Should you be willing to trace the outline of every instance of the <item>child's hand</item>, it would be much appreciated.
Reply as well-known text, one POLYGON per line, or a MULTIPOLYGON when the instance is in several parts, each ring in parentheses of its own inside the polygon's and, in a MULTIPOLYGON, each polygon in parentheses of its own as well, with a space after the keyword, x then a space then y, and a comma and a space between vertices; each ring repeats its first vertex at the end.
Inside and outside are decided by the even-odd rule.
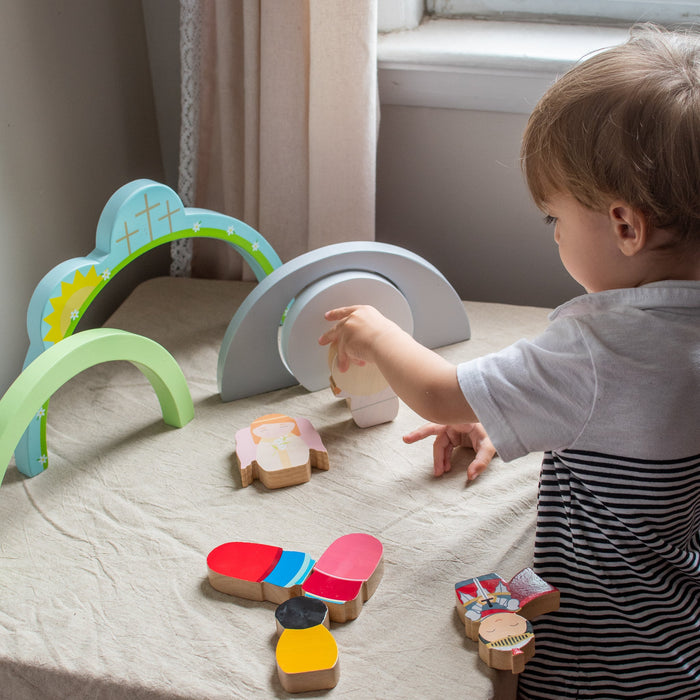
POLYGON ((473 480, 487 467, 496 453, 495 449, 481 423, 467 423, 456 425, 442 425, 431 423, 419 428, 404 436, 404 441, 410 444, 430 436, 436 436, 433 446, 434 470, 435 477, 451 470, 451 457, 455 447, 466 447, 474 449, 476 456, 468 466, 467 471, 468 480, 473 480))
POLYGON ((335 326, 321 336, 319 340, 320 345, 334 344, 337 352, 337 367, 340 372, 346 372, 351 363, 361 365, 367 362, 375 362, 374 349, 379 338, 392 331, 400 331, 399 327, 371 306, 350 306, 332 310, 325 313, 325 318, 329 321, 336 322, 335 326))
POLYGON ((446 425, 460 426, 469 421, 478 421, 476 415, 464 396, 459 385, 456 366, 441 356, 420 344, 408 333, 373 307, 363 305, 343 307, 326 312, 325 318, 336 324, 319 338, 320 345, 332 344, 336 352, 335 364, 339 372, 345 372, 351 364, 374 363, 395 394, 425 420, 446 425))

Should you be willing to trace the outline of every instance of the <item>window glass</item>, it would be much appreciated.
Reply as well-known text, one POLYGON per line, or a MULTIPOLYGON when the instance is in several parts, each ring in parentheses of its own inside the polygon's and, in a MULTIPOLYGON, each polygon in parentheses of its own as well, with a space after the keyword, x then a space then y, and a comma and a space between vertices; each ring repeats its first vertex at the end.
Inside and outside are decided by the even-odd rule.
POLYGON ((426 0, 426 11, 436 16, 467 16, 497 19, 558 19, 562 21, 579 21, 590 22, 594 20, 622 21, 628 23, 648 21, 667 24, 682 23, 700 23, 700 2, 696 0, 685 1, 671 0, 426 0))

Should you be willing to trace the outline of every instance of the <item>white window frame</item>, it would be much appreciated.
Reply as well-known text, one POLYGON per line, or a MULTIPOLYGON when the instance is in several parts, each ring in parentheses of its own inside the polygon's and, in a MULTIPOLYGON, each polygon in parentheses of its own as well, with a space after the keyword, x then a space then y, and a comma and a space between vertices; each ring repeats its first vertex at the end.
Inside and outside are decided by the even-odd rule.
POLYGON ((425 9, 428 14, 438 17, 467 17, 487 19, 520 19, 528 21, 555 20, 570 22, 594 22, 607 21, 617 23, 654 22, 666 24, 700 22, 700 5, 697 1, 667 0, 425 0, 425 9))
POLYGON ((424 0, 378 0, 379 37, 377 50, 380 104, 528 114, 547 88, 560 75, 586 55, 627 40, 629 26, 642 19, 661 21, 663 11, 664 24, 691 22, 700 29, 700 0, 650 0, 424 0), (557 14, 516 16, 511 12, 525 7, 529 10, 556 10, 557 14), (565 14, 573 8, 580 9, 575 17, 565 14), (581 11, 592 15, 582 23, 581 11), (463 18, 467 9, 478 14, 463 18), (437 16, 431 12, 447 12, 449 16, 437 16), (605 11, 607 16, 601 21, 598 14, 605 11), (625 17, 619 16, 621 8, 627 12, 625 17), (645 15, 635 14, 643 8, 645 15))

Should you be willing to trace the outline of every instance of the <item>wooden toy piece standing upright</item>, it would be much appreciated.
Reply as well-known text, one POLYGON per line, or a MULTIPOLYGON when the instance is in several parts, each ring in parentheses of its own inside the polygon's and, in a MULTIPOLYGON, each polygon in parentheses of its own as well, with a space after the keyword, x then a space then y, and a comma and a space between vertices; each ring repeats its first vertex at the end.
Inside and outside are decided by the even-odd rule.
POLYGON ((291 598, 280 605, 275 612, 277 631, 280 636, 276 648, 276 656, 278 675, 283 688, 288 692, 295 693, 328 689, 333 688, 338 682, 340 674, 337 645, 329 629, 328 607, 320 600, 303 596, 291 598))
POLYGON ((340 372, 337 367, 336 347, 331 346, 328 358, 331 389, 338 398, 345 398, 354 421, 358 427, 364 428, 392 421, 397 415, 399 408, 399 400, 375 365, 371 363, 363 365, 351 365, 346 372, 340 372))
POLYGON ((329 470, 328 455, 319 435, 308 420, 301 418, 294 418, 281 414, 268 414, 255 419, 248 428, 240 430, 236 433, 236 455, 240 470, 242 487, 249 486, 256 477, 270 490, 306 482, 310 480, 312 466, 322 470, 329 470))

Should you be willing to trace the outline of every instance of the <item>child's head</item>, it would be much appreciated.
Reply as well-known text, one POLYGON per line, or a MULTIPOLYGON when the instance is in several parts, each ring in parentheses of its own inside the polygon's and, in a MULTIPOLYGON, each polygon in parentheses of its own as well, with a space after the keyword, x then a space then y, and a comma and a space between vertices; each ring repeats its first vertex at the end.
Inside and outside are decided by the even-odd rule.
POLYGON ((633 29, 629 42, 597 54, 578 64, 553 85, 537 105, 527 125, 522 148, 523 167, 532 196, 539 207, 546 210, 546 200, 553 195, 568 193, 586 207, 596 211, 605 211, 613 200, 622 200, 644 214, 650 226, 674 232, 677 241, 700 246, 700 33, 672 33, 646 25, 633 29))

